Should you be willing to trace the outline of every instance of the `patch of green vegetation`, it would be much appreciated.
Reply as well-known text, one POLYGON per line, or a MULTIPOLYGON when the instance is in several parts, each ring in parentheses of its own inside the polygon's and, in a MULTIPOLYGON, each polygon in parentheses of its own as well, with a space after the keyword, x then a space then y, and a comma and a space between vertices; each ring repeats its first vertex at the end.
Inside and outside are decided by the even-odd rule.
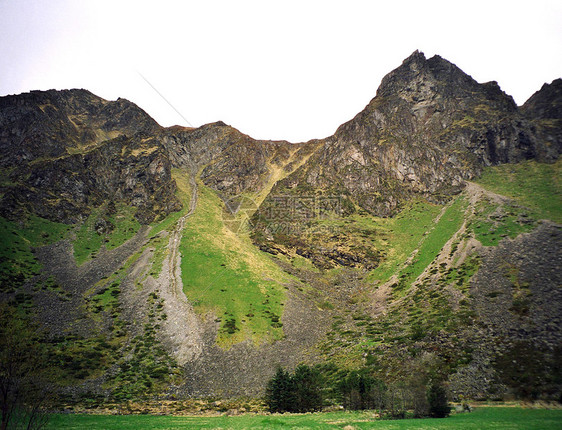
POLYGON ((120 284, 119 280, 113 282, 109 285, 105 286, 89 299, 92 309, 93 313, 98 313, 104 311, 117 311, 119 307, 120 284))
POLYGON ((78 380, 91 379, 99 376, 110 366, 115 362, 114 346, 108 343, 106 336, 102 335, 95 336, 87 339, 79 336, 70 335, 60 339, 55 339, 51 340, 51 344, 49 361, 49 365, 53 368, 59 382, 70 384, 74 383, 78 380))
POLYGON ((437 289, 431 290, 419 288, 415 292, 413 296, 413 302, 409 307, 406 325, 409 329, 411 340, 415 341, 423 339, 428 335, 435 334, 442 330, 448 331, 449 326, 452 322, 451 318, 453 313, 446 294, 442 291, 437 289))
MULTIPOLYGON (((312 264, 310 260, 301 256, 297 254, 290 260, 290 261, 293 266, 294 267, 298 269, 303 269, 315 272, 319 272, 319 269, 312 264)), ((279 257, 283 259, 284 256, 279 257)))
POLYGON ((472 254, 460 265, 457 267, 452 267, 444 273, 444 281, 448 284, 452 283, 456 287, 463 292, 467 294, 469 287, 469 282, 473 275, 478 271, 480 264, 480 256, 477 254, 472 254))
POLYGON ((380 237, 379 249, 384 250, 384 260, 369 276, 369 280, 373 281, 378 280, 380 284, 385 282, 400 269, 412 252, 416 249, 426 233, 432 227, 435 218, 439 215, 442 207, 421 201, 409 203, 399 214, 392 218, 378 219, 375 221, 380 227, 380 237))
POLYGON ((504 237, 514 238, 522 233, 531 231, 537 224, 535 220, 529 216, 529 210, 510 203, 493 203, 488 200, 481 200, 476 206, 476 212, 475 216, 468 225, 468 230, 473 232, 476 239, 480 241, 484 246, 496 246, 504 237))
POLYGON ((518 266, 507 262, 501 267, 504 271, 504 276, 511 281, 512 297, 512 306, 510 307, 510 311, 519 316, 525 316, 529 314, 531 303, 530 298, 532 295, 528 282, 521 282, 520 277, 520 270, 518 266))
POLYGON ((163 309, 163 301, 155 291, 148 296, 148 322, 144 325, 142 334, 135 336, 124 350, 118 363, 118 371, 107 380, 106 387, 111 389, 112 398, 117 401, 124 401, 146 399, 152 394, 162 391, 180 373, 176 362, 167 352, 157 338, 157 331, 160 327, 160 323, 168 318, 163 309))
POLYGON ((78 231, 76 235, 76 239, 74 243, 74 255, 77 265, 80 265, 87 261, 89 258, 94 256, 101 247, 104 242, 104 238, 102 232, 98 232, 95 227, 98 217, 102 212, 99 210, 93 210, 91 214, 78 231))
POLYGON ((74 254, 77 265, 81 265, 89 259, 94 258, 96 254, 101 248, 104 243, 107 249, 112 249, 121 245, 134 236, 140 228, 140 224, 135 217, 136 208, 120 203, 116 205, 111 201, 93 210, 88 218, 76 233, 76 238, 74 242, 74 254))
MULTIPOLYGON (((454 336, 460 330, 471 325, 475 315, 467 299, 460 300, 455 309, 450 301, 450 294, 445 290, 446 286, 452 283, 464 293, 468 293, 470 279, 479 268, 479 258, 475 255, 458 267, 450 269, 435 281, 434 285, 425 282, 410 295, 410 301, 401 305, 400 312, 407 312, 407 316, 404 321, 404 327, 410 334, 411 341, 423 340, 427 335, 435 335, 441 332, 450 334, 454 336)), ((455 362, 459 360, 465 361, 471 359, 460 349, 449 351, 450 363, 453 367, 455 362)))
POLYGON ((18 292, 6 303, 10 306, 17 310, 18 314, 23 317, 32 313, 34 305, 33 300, 33 296, 30 294, 22 292, 18 292))
POLYGON ((507 164, 486 168, 481 176, 476 182, 488 190, 511 198, 530 209, 530 215, 539 219, 549 219, 558 223, 562 223, 562 160, 559 159, 556 163, 551 164, 539 163, 535 161, 526 161, 516 164, 507 164))
POLYGON ((32 248, 54 243, 65 238, 71 226, 46 220, 35 216, 31 216, 27 219, 19 222, 6 220, 0 216, 0 292, 13 292, 27 279, 38 274, 41 268, 40 264, 33 254, 32 248))
POLYGON ((281 283, 287 281, 287 276, 268 257, 253 246, 249 237, 243 233, 235 233, 225 227, 222 218, 222 203, 213 191, 199 184, 199 196, 196 212, 187 220, 180 245, 182 281, 185 294, 199 312, 204 313, 212 311, 221 323, 217 341, 223 348, 246 339, 251 339, 256 343, 283 338, 283 331, 280 319, 285 298, 285 290, 281 283))
POLYGON ((34 287, 34 291, 50 291, 55 293, 61 300, 65 301, 69 301, 72 297, 71 293, 63 289, 61 285, 59 285, 53 276, 50 276, 45 279, 37 283, 34 287))
POLYGON ((169 240, 167 236, 158 236, 154 237, 149 241, 148 246, 154 248, 154 251, 152 259, 152 264, 150 272, 151 277, 158 278, 161 272, 163 265, 164 260, 168 253, 168 246, 169 240))
POLYGON ((394 287, 394 293, 407 290, 413 281, 414 282, 433 261, 439 254, 445 244, 459 229, 462 225, 467 204, 466 200, 462 196, 456 198, 447 208, 433 228, 427 232, 412 262, 399 272, 398 282, 394 287))
POLYGON ((138 428, 149 430, 211 429, 226 428, 234 430, 251 429, 286 429, 290 428, 309 429, 341 429, 347 426, 357 429, 388 429, 451 430, 455 429, 478 430, 486 429, 495 430, 505 429, 516 430, 548 430, 558 428, 562 417, 562 410, 532 409, 517 407, 478 407, 472 413, 456 414, 444 419, 409 419, 388 421, 375 418, 373 411, 355 412, 338 412, 293 414, 254 415, 202 417, 137 415, 109 415, 57 414, 53 415, 46 429, 72 430, 86 428, 101 428, 111 430, 138 428))
POLYGON ((118 205, 117 212, 109 217, 109 223, 115 226, 114 230, 106 237, 106 247, 110 250, 115 248, 121 245, 131 238, 137 233, 141 226, 137 219, 135 217, 136 208, 126 205, 118 205))

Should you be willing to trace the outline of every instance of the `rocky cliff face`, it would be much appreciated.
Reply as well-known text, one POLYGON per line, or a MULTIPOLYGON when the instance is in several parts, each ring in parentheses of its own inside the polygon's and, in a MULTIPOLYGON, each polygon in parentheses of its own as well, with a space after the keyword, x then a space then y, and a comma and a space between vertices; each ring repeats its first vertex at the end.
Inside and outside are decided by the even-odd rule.
POLYGON ((219 192, 226 195, 236 195, 243 191, 257 191, 268 173, 267 164, 274 158, 280 161, 287 158, 292 145, 288 142, 258 141, 221 122, 203 126, 197 129, 179 131, 173 128, 166 131, 163 135, 163 140, 175 167, 187 168, 194 173, 199 173, 204 183, 219 192))
POLYGON ((55 158, 121 135, 130 136, 140 131, 151 133, 159 129, 159 125, 141 109, 127 100, 107 101, 86 90, 75 89, 59 91, 34 91, 20 95, 0 97, 0 150, 2 154, 1 167, 8 167, 30 162, 37 159, 55 158))
POLYGON ((374 214, 386 216, 391 215, 401 202, 417 194, 437 198, 455 193, 462 187, 463 181, 478 175, 482 167, 532 158, 547 160, 554 158, 543 142, 538 141, 531 124, 519 111, 512 98, 504 93, 495 82, 479 84, 453 64, 437 56, 427 60, 422 53, 416 51, 383 79, 376 96, 363 111, 350 121, 339 127, 334 136, 327 139, 322 147, 301 170, 286 180, 292 189, 301 186, 327 189, 353 196, 353 200, 361 207, 374 214))
POLYGON ((286 141, 270 141, 256 140, 221 122, 201 126, 197 129, 186 129, 170 128, 160 133, 160 139, 168 151, 174 167, 188 170, 193 175, 199 176, 203 183, 216 191, 224 199, 231 199, 243 193, 259 193, 279 175, 283 176, 283 170, 289 172, 313 150, 314 145, 300 144, 293 144, 286 141))
POLYGON ((550 84, 544 84, 542 88, 534 94, 529 99, 521 108, 522 113, 527 117, 536 128, 536 132, 539 139, 545 147, 549 158, 556 158, 562 151, 562 79, 556 79, 550 84))
POLYGON ((168 154, 158 141, 152 138, 161 128, 152 118, 134 104, 124 99, 110 102, 100 98, 85 90, 52 91, 35 91, 27 94, 0 98, 0 144, 2 172, 1 191, 1 214, 11 219, 30 212, 54 221, 76 223, 89 214, 90 210, 107 200, 122 201, 138 208, 137 218, 144 224, 180 208, 179 202, 174 198, 175 184, 171 178, 168 154))
POLYGON ((27 211, 53 221, 69 223, 77 223, 90 213, 91 209, 100 205, 107 201, 124 202, 137 208, 137 217, 141 223, 148 224, 182 207, 174 196, 176 186, 171 177, 170 162, 163 147, 153 139, 137 135, 128 139, 125 135, 103 142, 90 151, 59 157, 53 160, 37 161, 19 169, 10 175, 10 183, 3 187, 2 205, 1 214, 10 219, 24 215, 27 211))

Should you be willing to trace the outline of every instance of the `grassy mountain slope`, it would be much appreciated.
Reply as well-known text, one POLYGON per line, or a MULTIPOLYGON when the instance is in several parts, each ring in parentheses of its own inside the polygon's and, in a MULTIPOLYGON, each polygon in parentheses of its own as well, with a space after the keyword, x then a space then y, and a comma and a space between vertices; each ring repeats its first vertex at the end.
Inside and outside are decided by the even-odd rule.
POLYGON ((278 339, 283 336, 281 318, 285 297, 283 283, 287 281, 287 276, 260 251, 254 247, 246 233, 228 230, 223 221, 223 204, 213 191, 199 184, 197 209, 185 226, 180 247, 183 288, 187 297, 194 305, 197 311, 203 314, 212 311, 217 319, 221 323, 217 341, 221 346, 227 346, 245 339, 250 339, 257 344, 278 339))
MULTIPOLYGON (((318 254, 299 253, 299 245, 276 240, 266 254, 250 239, 251 227, 243 223, 252 219, 244 209, 233 216, 214 191, 198 182, 196 211, 186 220, 180 245, 183 291, 201 319, 217 323, 216 342, 225 352, 246 339, 258 348, 285 337, 283 324, 288 285, 300 285, 304 299, 330 317, 327 337, 313 348, 314 355, 345 369, 369 366, 385 378, 408 377, 405 360, 451 377, 459 393, 484 397, 513 379, 488 366, 486 375, 492 382, 471 388, 466 380, 472 366, 503 360, 522 342, 529 342, 549 357, 540 333, 493 347, 488 355, 478 352, 482 345, 495 344, 494 316, 480 304, 510 295, 503 305, 515 328, 545 317, 537 301, 554 293, 538 289, 519 264, 490 254, 487 249, 503 249, 547 227, 542 220, 559 221, 561 216, 559 161, 553 165, 531 162, 487 168, 478 183, 471 184, 461 195, 442 205, 420 200, 407 204, 394 218, 378 218, 360 210, 342 217, 333 212, 301 223, 301 238, 319 249, 318 254), (483 265, 493 265, 509 286, 488 290, 473 280, 483 265), (330 249, 336 250, 327 267, 317 257, 330 249), (355 253, 364 257, 355 261, 339 257, 355 253)), ((145 246, 127 260, 124 266, 86 292, 86 313, 99 328, 87 336, 66 337, 54 343, 56 360, 70 360, 60 375, 68 383, 99 378, 109 366, 119 366, 118 378, 104 383, 125 398, 146 389, 146 385, 164 388, 158 377, 149 376, 161 363, 171 370, 175 368, 165 355, 152 357, 153 367, 143 368, 119 357, 119 351, 135 351, 146 342, 160 345, 163 304, 157 291, 146 290, 147 279, 158 279, 168 252, 168 235, 187 211, 191 189, 187 174, 176 170, 177 196, 185 208, 154 225, 145 246), (142 309, 154 308, 152 322, 135 335, 127 336, 128 318, 122 298, 131 284, 147 299, 142 309), (147 267, 137 274, 134 269, 142 259, 143 249, 153 249, 147 267), (135 379, 136 388, 126 389, 131 380, 127 373, 134 369, 145 377, 135 379), (92 355, 85 363, 77 358, 82 354, 92 355)), ((73 239, 76 263, 96 264, 95 251, 104 247, 107 252, 130 239, 138 231, 131 210, 118 206, 110 217, 102 207, 81 225, 73 228, 34 217, 21 224, 3 220, 3 251, 4 274, 10 272, 52 291, 64 301, 69 293, 52 280, 39 276, 41 268, 31 249, 68 238, 73 239), (104 225, 103 220, 119 226, 108 232, 94 226, 104 225)), ((32 310, 36 288, 15 296, 12 302, 28 312, 32 310)), ((3 283, 4 294, 15 294, 8 281, 3 283)), ((560 341, 555 333, 553 346, 560 341)), ((257 208, 241 206, 251 212, 257 208)))
MULTIPOLYGON (((481 180, 485 187, 471 186, 428 224, 419 223, 422 238, 415 243, 416 236, 411 236, 413 249, 409 259, 404 253, 394 266, 394 270, 384 271, 386 262, 366 276, 366 280, 395 276, 388 283, 359 287, 352 305, 347 302, 346 311, 334 315, 334 323, 326 341, 319 346, 328 361, 344 367, 372 366, 382 378, 406 378, 416 365, 422 366, 425 372, 438 372, 444 376, 454 374, 452 385, 458 393, 478 397, 497 390, 514 389, 513 379, 509 380, 485 363, 500 361, 522 342, 545 354, 535 375, 542 391, 553 389, 546 380, 555 376, 549 368, 554 348, 561 342, 559 329, 545 336, 542 326, 549 318, 548 313, 560 314, 558 294, 545 279, 556 284, 558 275, 550 271, 550 278, 539 279, 525 260, 545 261, 530 254, 521 254, 518 248, 536 236, 544 248, 540 252, 546 260, 559 258, 557 228, 540 223, 539 219, 557 220, 561 213, 559 185, 559 175, 551 174, 560 167, 560 162, 553 165, 527 162, 521 164, 489 168, 481 180), (503 180, 506 167, 511 173, 509 180, 517 184, 517 199, 511 199, 489 191, 514 190, 503 180), (466 377, 476 378, 473 367, 480 368, 479 380, 470 382, 466 377), (486 267, 486 275, 474 278, 483 263, 486 267), (548 205, 542 205, 545 193, 554 201, 548 205), (490 280, 488 268, 499 275, 499 279, 490 280), (545 307, 546 296, 556 304, 553 308, 545 307), (496 337, 500 332, 506 337, 499 343, 496 337), (485 344, 491 349, 484 353, 485 344), (403 365, 411 361, 413 367, 403 365)), ((415 217, 414 206, 404 209, 393 221, 415 217)), ((381 255, 392 255, 393 245, 382 244, 381 255)), ((520 350, 520 360, 532 360, 524 349, 520 350)), ((342 309, 344 304, 337 304, 336 309, 342 309)))

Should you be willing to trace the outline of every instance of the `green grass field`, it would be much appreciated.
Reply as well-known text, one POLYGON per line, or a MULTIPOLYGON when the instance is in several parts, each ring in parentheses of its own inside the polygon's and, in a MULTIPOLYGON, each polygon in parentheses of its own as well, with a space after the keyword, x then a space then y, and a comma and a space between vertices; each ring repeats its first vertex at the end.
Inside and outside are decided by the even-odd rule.
POLYGON ((132 429, 154 430, 197 429, 230 429, 234 430, 251 429, 342 429, 349 425, 354 429, 401 429, 438 430, 442 429, 471 430, 491 429, 514 430, 549 430, 562 429, 562 410, 528 409, 517 407, 482 407, 471 413, 454 415, 444 419, 413 419, 386 421, 375 420, 372 412, 342 412, 303 414, 220 416, 216 417, 185 417, 138 415, 53 415, 47 429, 105 429, 109 430, 132 429))

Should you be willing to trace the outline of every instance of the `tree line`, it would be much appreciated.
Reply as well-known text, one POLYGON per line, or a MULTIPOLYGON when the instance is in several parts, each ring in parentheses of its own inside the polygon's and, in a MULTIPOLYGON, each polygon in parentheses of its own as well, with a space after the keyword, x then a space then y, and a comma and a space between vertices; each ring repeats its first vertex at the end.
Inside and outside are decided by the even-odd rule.
POLYGON ((380 411, 381 416, 388 418, 405 418, 407 411, 412 411, 414 417, 431 417, 442 418, 450 414, 446 390, 443 383, 439 380, 415 384, 400 382, 388 384, 370 374, 369 369, 364 369, 338 372, 335 377, 324 374, 319 367, 311 367, 301 364, 291 373, 279 367, 266 386, 265 403, 271 412, 286 412, 301 413, 321 410, 326 403, 337 403, 349 410, 362 410, 371 409, 380 411))

